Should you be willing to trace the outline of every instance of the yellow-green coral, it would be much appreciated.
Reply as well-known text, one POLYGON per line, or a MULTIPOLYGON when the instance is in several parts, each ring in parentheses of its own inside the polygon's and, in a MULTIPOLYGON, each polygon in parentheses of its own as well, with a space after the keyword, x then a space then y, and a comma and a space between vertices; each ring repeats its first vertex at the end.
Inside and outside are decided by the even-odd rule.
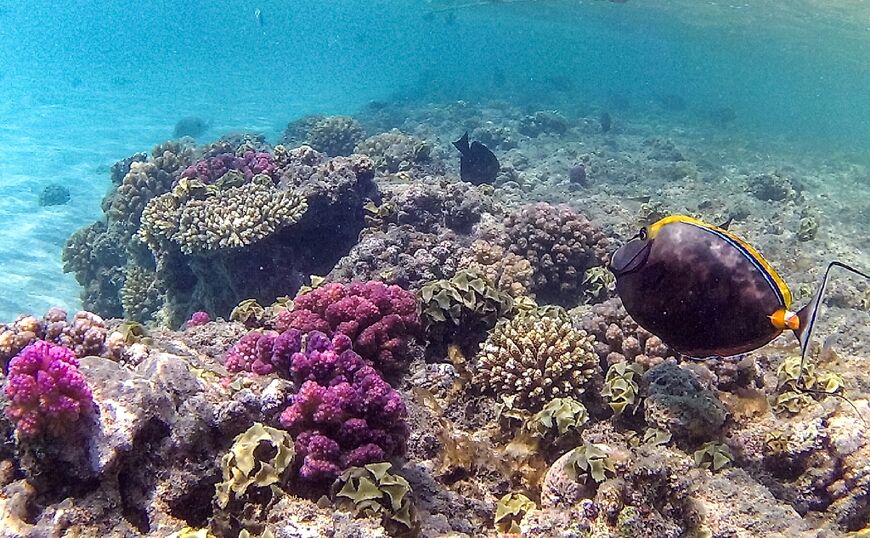
POLYGON ((584 274, 583 284, 584 294, 587 298, 587 302, 597 301, 598 302, 606 298, 608 290, 615 281, 615 278, 612 272, 604 266, 595 266, 586 270, 584 274))
POLYGON ((414 529, 417 525, 411 488, 406 479, 390 472, 391 464, 387 462, 370 464, 360 467, 351 467, 338 478, 333 486, 334 497, 339 508, 351 510, 355 515, 372 516, 381 516, 385 522, 399 523, 407 530, 414 529))
POLYGON ((693 458, 696 466, 717 471, 730 464, 733 460, 733 455, 730 449, 727 445, 714 441, 706 443, 698 450, 693 453, 693 458))
POLYGON ((616 414, 622 414, 626 409, 631 407, 636 408, 639 403, 638 393, 640 389, 634 377, 642 375, 642 368, 639 364, 623 361, 611 365, 606 373, 604 386, 600 394, 608 400, 608 404, 616 414))
POLYGON ((487 330, 494 326, 498 320, 510 314, 513 308, 513 301, 511 297, 498 289, 480 272, 464 270, 459 272, 452 278, 431 282, 423 286, 418 293, 421 304, 421 320, 430 340, 441 342, 455 342, 462 343, 465 339, 487 330))
POLYGON ((843 392, 845 384, 844 380, 840 375, 833 372, 817 372, 814 363, 805 363, 802 373, 800 368, 801 360, 800 356, 792 356, 785 359, 777 369, 777 373, 779 393, 774 398, 773 407, 775 411, 797 413, 803 408, 811 404, 814 400, 805 390, 809 390, 827 394, 839 394, 843 392))
POLYGON ((608 476, 612 476, 615 472, 615 467, 614 463, 605 450, 602 445, 587 443, 571 450, 565 461, 565 468, 567 473, 573 479, 587 484, 589 479, 597 483, 604 481, 608 476))
POLYGON ((364 154, 372 158, 377 168, 382 171, 394 173, 411 169, 415 166, 430 160, 431 145, 422 140, 393 129, 393 130, 367 138, 357 145, 353 152, 364 154))
POLYGON ((501 396, 516 395, 515 407, 535 412, 555 398, 571 398, 579 400, 585 391, 586 385, 598 371, 598 357, 593 348, 593 339, 583 331, 575 329, 569 321, 553 317, 543 316, 536 312, 519 316, 510 321, 504 321, 496 325, 482 346, 476 362, 475 375, 476 382, 484 391, 501 396))
POLYGON ((529 512, 536 509, 535 503, 526 496, 520 493, 508 493, 500 499, 497 504, 494 519, 496 527, 500 532, 512 534, 519 534, 520 531, 519 524, 524 516, 529 512))
POLYGON ((506 292, 515 298, 527 295, 532 285, 534 271, 529 261, 497 244, 481 240, 476 240, 470 246, 467 252, 460 260, 460 267, 483 274, 498 288, 506 292))
POLYGON ((240 248, 257 242, 298 221, 307 209, 307 201, 293 192, 276 189, 270 177, 258 174, 247 184, 222 190, 203 199, 192 198, 184 201, 172 192, 156 197, 147 204, 142 215, 142 224, 139 230, 139 237, 155 251, 168 241, 176 243, 185 254, 199 254, 222 249, 240 248))
POLYGON ((306 138, 306 143, 316 150, 325 153, 330 156, 343 156, 350 155, 354 149, 366 136, 360 123, 351 117, 343 116, 329 116, 316 121, 310 126, 306 138))
POLYGON ((232 448, 220 461, 224 480, 216 486, 216 498, 219 508, 226 508, 231 499, 244 496, 250 487, 275 487, 283 481, 295 455, 293 439, 286 431, 269 427, 260 423, 256 423, 246 431, 235 438, 232 448), (271 454, 268 460, 259 459, 263 454, 271 454), (269 450, 258 450, 262 445, 268 446, 269 450))
POLYGON ((260 325, 266 313, 266 309, 258 303, 256 299, 250 298, 241 301, 230 313, 230 320, 239 322, 248 325, 260 325))
POLYGON ((554 398, 544 406, 541 410, 530 417, 526 426, 535 434, 544 435, 555 428, 560 436, 571 430, 577 430, 589 420, 589 415, 585 405, 572 398, 554 398))

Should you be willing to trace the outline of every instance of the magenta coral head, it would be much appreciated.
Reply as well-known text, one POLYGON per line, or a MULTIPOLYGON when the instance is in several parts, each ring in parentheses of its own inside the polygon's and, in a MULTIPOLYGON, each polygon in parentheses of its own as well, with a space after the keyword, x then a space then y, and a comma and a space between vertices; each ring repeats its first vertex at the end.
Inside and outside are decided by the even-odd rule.
POLYGON ((293 354, 290 369, 294 380, 300 387, 291 404, 281 415, 280 422, 296 439, 297 456, 301 459, 300 476, 309 481, 330 481, 348 467, 381 461, 404 453, 408 430, 405 420, 407 413, 401 397, 378 373, 350 348, 350 339, 340 333, 331 340, 323 333, 313 332, 308 335, 306 349, 293 354))
POLYGON ((40 340, 28 346, 10 361, 8 378, 5 393, 10 402, 6 414, 15 424, 20 435, 31 436, 47 431, 58 433, 64 432, 82 416, 93 408, 92 394, 83 375, 78 371, 78 362, 73 352, 66 348, 40 340))
POLYGON ((282 328, 290 327, 305 331, 321 331, 328 335, 343 334, 352 340, 354 349, 364 358, 372 362, 376 367, 384 369, 396 369, 409 360, 408 345, 419 329, 416 298, 413 294, 395 285, 388 286, 376 281, 349 284, 331 283, 313 290, 294 299, 294 309, 280 314, 276 321, 282 328))
POLYGON ((186 323, 187 328, 201 326, 206 324, 211 321, 209 314, 203 311, 197 311, 192 314, 190 318, 186 323))

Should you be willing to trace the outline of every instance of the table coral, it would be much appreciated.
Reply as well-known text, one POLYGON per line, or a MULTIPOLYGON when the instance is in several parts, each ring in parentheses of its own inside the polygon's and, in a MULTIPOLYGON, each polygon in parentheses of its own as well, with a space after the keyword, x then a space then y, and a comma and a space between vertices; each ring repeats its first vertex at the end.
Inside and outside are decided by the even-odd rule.
POLYGON ((580 400, 588 384, 599 372, 598 359, 593 347, 594 338, 589 336, 583 331, 574 329, 569 322, 537 313, 529 313, 498 324, 481 347, 475 366, 475 380, 484 391, 502 397, 515 395, 514 407, 536 412, 554 397, 569 397, 580 400))
POLYGON ((47 431, 56 434, 61 433, 70 427, 84 414, 90 411, 93 400, 85 379, 78 370, 78 362, 72 350, 40 340, 27 347, 10 361, 5 394, 10 402, 5 413, 15 424, 20 435, 33 436, 47 431))
POLYGON ((408 434, 408 427, 405 421, 407 412, 399 394, 387 384, 376 370, 350 348, 350 338, 340 334, 331 339, 324 334, 316 331, 308 334, 305 350, 293 354, 290 369, 293 379, 301 385, 291 404, 280 416, 280 423, 295 437, 297 457, 302 458, 299 474, 303 479, 314 482, 329 482, 350 467, 384 461, 404 453, 408 434))
POLYGON ((294 298, 294 310, 282 315, 275 328, 282 331, 289 328, 305 331, 328 329, 327 334, 344 334, 352 340, 355 351, 381 369, 397 368, 409 361, 408 350, 409 341, 419 330, 416 299, 413 294, 395 285, 388 286, 375 280, 363 283, 342 284, 331 283, 294 298))
POLYGON ((534 273, 532 289, 541 299, 561 304, 578 304, 585 271, 592 266, 607 264, 608 242, 602 231, 585 216, 567 206, 539 203, 523 207, 507 216, 505 220, 505 234, 501 244, 509 251, 530 261, 534 273))
POLYGON ((241 248, 261 240, 289 225, 296 223, 307 208, 306 201, 294 193, 275 189, 271 178, 263 174, 255 176, 251 182, 241 186, 228 188, 202 200, 181 197, 173 192, 162 195, 149 202, 144 211, 139 236, 154 250, 159 250, 168 241, 175 243, 185 254, 195 254, 223 249, 241 248))

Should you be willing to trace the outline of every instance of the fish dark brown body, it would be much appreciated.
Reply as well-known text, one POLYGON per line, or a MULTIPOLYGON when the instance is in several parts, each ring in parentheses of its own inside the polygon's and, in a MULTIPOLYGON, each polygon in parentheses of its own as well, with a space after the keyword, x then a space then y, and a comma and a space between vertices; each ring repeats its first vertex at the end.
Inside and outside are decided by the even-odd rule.
POLYGON ((475 140, 469 144, 468 133, 466 132, 461 138, 452 144, 461 152, 460 169, 460 176, 463 181, 467 181, 476 185, 491 183, 495 180, 500 169, 499 161, 492 151, 483 144, 475 140))
POLYGON ((649 227, 649 235, 633 239, 616 252, 611 263, 611 269, 617 277, 617 290, 627 311, 637 323, 683 354, 698 357, 739 354, 763 346, 778 336, 784 328, 775 326, 770 317, 779 311, 785 313, 791 301, 790 294, 782 281, 755 251, 722 230, 687 218, 682 220, 661 221, 649 227))

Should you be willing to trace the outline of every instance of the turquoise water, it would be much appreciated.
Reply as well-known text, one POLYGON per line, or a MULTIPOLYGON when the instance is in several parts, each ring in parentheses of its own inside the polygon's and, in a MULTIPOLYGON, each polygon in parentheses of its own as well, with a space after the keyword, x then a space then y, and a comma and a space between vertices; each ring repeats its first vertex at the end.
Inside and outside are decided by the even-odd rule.
POLYGON ((680 95, 687 109, 666 114, 675 125, 708 123, 708 111, 725 106, 738 116, 728 133, 764 148, 772 141, 819 154, 870 161, 870 6, 861 1, 812 1, 676 2, 630 0, 624 4, 595 0, 580 2, 224 2, 77 2, 35 1, 0 4, 0 257, 0 321, 24 311, 41 312, 53 305, 77 308, 79 288, 72 276, 61 273, 60 251, 68 234, 100 217, 100 200, 109 186, 108 167, 115 161, 170 137, 177 119, 195 114, 213 122, 204 140, 238 129, 258 130, 274 141, 289 120, 308 113, 352 113, 371 100, 443 101, 504 99, 514 104, 592 113, 608 106, 608 94, 624 96, 632 106, 627 114, 665 114, 655 103, 656 96, 680 95), (65 183, 73 194, 69 205, 42 208, 36 198, 48 183, 65 183))

